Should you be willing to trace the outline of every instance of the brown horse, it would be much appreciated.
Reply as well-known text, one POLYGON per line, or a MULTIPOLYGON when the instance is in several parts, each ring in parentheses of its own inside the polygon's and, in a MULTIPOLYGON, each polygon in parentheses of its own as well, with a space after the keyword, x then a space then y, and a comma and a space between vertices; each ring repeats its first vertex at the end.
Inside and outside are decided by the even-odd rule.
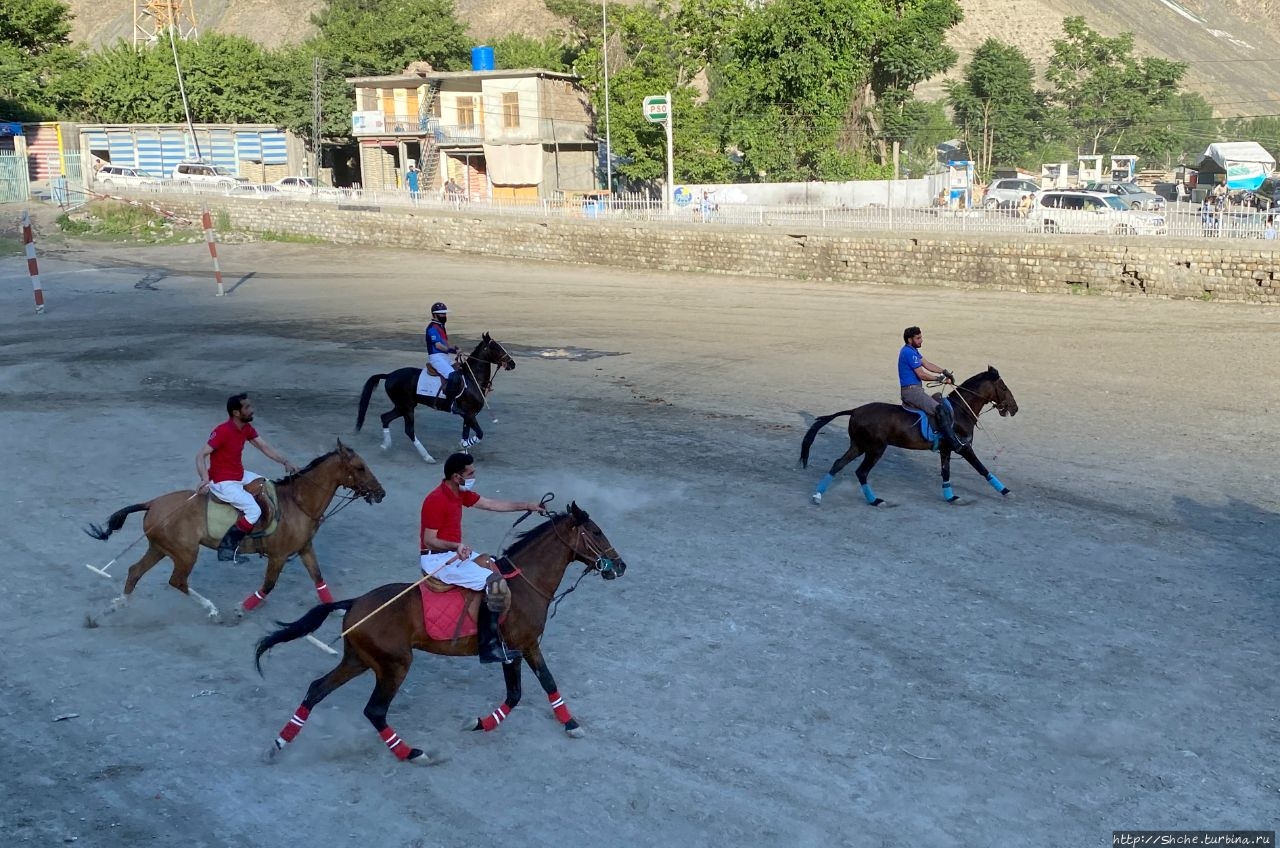
MULTIPOLYGON (((261 674, 261 657, 275 645, 305 637, 317 630, 334 610, 344 609, 344 655, 335 669, 312 682, 301 705, 273 743, 272 757, 296 737, 312 709, 326 696, 370 668, 377 682, 363 712, 397 759, 429 765, 432 758, 420 749, 409 747, 386 722, 387 711, 412 665, 414 649, 450 656, 476 656, 479 644, 475 635, 440 641, 427 636, 419 591, 404 591, 413 584, 385 584, 357 598, 318 605, 302 617, 260 640, 254 659, 261 674)), ((575 503, 567 510, 520 536, 498 564, 510 585, 510 603, 500 628, 506 644, 521 651, 546 692, 555 715, 570 736, 579 737, 584 733, 565 705, 538 645, 546 624, 548 610, 568 564, 576 560, 587 565, 583 575, 596 570, 607 581, 622 575, 627 567, 600 529, 575 503)), ((502 664, 507 691, 504 702, 491 714, 468 723, 465 729, 492 731, 504 720, 521 699, 521 659, 502 664)))
MULTIPOLYGON (((803 466, 807 467, 810 449, 817 432, 837 417, 850 415, 849 427, 850 447, 832 466, 811 495, 813 504, 821 503, 822 495, 845 466, 860 455, 865 455, 855 472, 869 505, 878 506, 886 503, 874 494, 868 482, 868 474, 890 446, 913 450, 932 450, 933 444, 921 434, 919 416, 897 404, 871 403, 862 406, 817 418, 803 438, 800 458, 803 466)), ((993 405, 1002 417, 1016 415, 1018 408, 1015 398, 995 368, 991 366, 956 386, 950 398, 955 408, 954 433, 965 446, 958 451, 1002 496, 1011 492, 978 458, 970 444, 979 416, 988 405, 993 405)), ((944 437, 938 448, 940 454, 943 498, 952 504, 960 500, 952 491, 950 479, 951 448, 944 437)))
MULTIPOLYGON (((298 554, 323 601, 333 600, 321 572, 311 543, 340 486, 353 492, 346 502, 362 497, 370 503, 382 501, 386 492, 359 454, 338 441, 336 449, 311 461, 305 468, 276 481, 279 510, 277 529, 270 536, 245 538, 239 550, 266 555, 267 567, 261 588, 245 599, 236 613, 254 609, 271 592, 288 557, 298 554)), ((122 527, 130 513, 144 512, 144 533, 150 544, 142 557, 129 568, 122 595, 113 601, 108 613, 124 606, 141 577, 167 555, 174 564, 169 584, 198 602, 214 620, 220 616, 216 607, 190 587, 189 578, 201 546, 216 549, 220 539, 209 534, 206 520, 208 496, 197 497, 194 491, 184 489, 120 509, 110 516, 104 528, 91 524, 85 531, 96 539, 105 540, 122 527)))

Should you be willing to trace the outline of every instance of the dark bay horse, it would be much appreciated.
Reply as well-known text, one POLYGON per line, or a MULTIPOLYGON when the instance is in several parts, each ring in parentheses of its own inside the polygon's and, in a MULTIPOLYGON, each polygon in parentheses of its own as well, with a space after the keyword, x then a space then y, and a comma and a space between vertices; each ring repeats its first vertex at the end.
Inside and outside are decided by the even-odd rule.
MULTIPOLYGON (((818 431, 836 418, 849 415, 850 448, 832 466, 811 497, 813 504, 820 504, 823 494, 840 471, 861 454, 864 458, 855 471, 869 505, 878 506, 885 502, 874 494, 868 482, 868 474, 890 446, 913 450, 932 450, 932 444, 921 434, 918 416, 897 404, 885 403, 871 403, 817 418, 803 438, 800 458, 803 466, 807 467, 810 449, 818 431)), ((955 409, 955 434, 966 446, 957 452, 1003 496, 1011 492, 977 457, 970 444, 979 415, 989 405, 993 405, 1002 417, 1016 415, 1018 408, 1015 398, 995 368, 989 366, 987 370, 974 375, 957 386, 950 396, 955 409)), ((950 480, 951 449, 944 438, 939 448, 943 497, 952 504, 960 499, 952 491, 950 480)))
MULTIPOLYGON (((397 418, 403 417, 405 433, 424 460, 430 463, 436 462, 415 435, 415 407, 420 404, 439 411, 449 412, 449 404, 444 399, 417 394, 417 387, 422 368, 405 367, 389 373, 372 375, 365 383, 361 395, 356 426, 357 432, 362 428, 373 392, 379 382, 385 380, 385 392, 393 404, 393 409, 381 415, 383 434, 382 450, 388 450, 391 444, 390 424, 397 418)), ((462 412, 463 424, 460 445, 464 450, 478 443, 484 436, 477 418, 493 385, 497 369, 509 371, 515 369, 515 362, 502 345, 485 333, 476 348, 457 368, 463 374, 465 387, 455 403, 462 412)))
MULTIPOLYGON (((277 530, 262 538, 247 537, 240 545, 241 553, 259 552, 267 557, 266 571, 261 588, 242 601, 241 610, 252 610, 270 594, 287 559, 297 553, 310 576, 322 601, 333 600, 321 572, 311 543, 339 487, 353 491, 352 499, 363 497, 368 503, 379 502, 386 496, 383 487, 359 455, 338 441, 336 449, 319 457, 300 470, 276 481, 279 514, 277 530)), ((208 495, 199 497, 193 490, 182 490, 123 508, 111 515, 104 528, 91 524, 85 531, 93 537, 104 541, 121 528, 131 513, 144 512, 144 532, 149 544, 142 557, 129 568, 122 595, 113 600, 109 613, 124 606, 141 577, 167 555, 174 562, 169 584, 198 602, 215 620, 220 615, 215 605, 190 588, 189 579, 201 546, 216 549, 221 539, 208 533, 207 520, 208 495)))
MULTIPOLYGON (((272 757, 293 740, 316 705, 339 687, 372 668, 376 684, 363 712, 396 757, 418 764, 431 764, 431 756, 405 743, 386 722, 389 707, 411 667, 414 649, 447 656, 472 656, 478 654, 478 639, 473 635, 444 642, 427 637, 419 590, 396 597, 412 584, 399 583, 380 586, 361 597, 318 605, 302 617, 261 639, 254 657, 260 673, 262 656, 276 645, 302 638, 316 631, 334 610, 345 610, 344 632, 358 624, 344 639, 343 656, 335 669, 312 682, 302 703, 273 744, 272 757), (360 623, 386 603, 387 607, 360 623)), ((500 628, 506 644, 520 651, 543 686, 555 715, 570 736, 579 737, 584 733, 565 705, 539 647, 549 607, 569 563, 577 561, 609 581, 622 575, 627 567, 611 543, 587 513, 572 503, 567 512, 556 515, 519 537, 500 562, 510 587, 510 603, 500 628)), ((506 686, 505 701, 491 714, 468 723, 466 730, 494 730, 521 700, 521 659, 502 665, 506 686)))

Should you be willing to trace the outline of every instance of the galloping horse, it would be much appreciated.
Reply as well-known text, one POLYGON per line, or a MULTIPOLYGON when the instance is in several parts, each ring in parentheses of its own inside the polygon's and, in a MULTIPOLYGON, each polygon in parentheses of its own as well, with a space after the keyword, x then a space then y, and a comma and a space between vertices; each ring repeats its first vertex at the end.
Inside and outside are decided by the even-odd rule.
MULTIPOLYGON (((267 557, 267 568, 261 588, 241 602, 241 610, 252 610, 271 592, 288 557, 298 553, 322 601, 332 601, 311 543, 339 487, 353 491, 350 501, 362 497, 369 503, 381 502, 385 495, 383 487, 359 455, 338 441, 336 449, 315 459, 300 470, 276 481, 279 516, 277 530, 262 538, 248 537, 239 545, 242 552, 259 552, 267 557)), ((150 544, 142 557, 129 568, 122 595, 113 600, 109 613, 124 606, 141 577, 167 555, 175 564, 168 584, 197 601, 214 620, 220 615, 216 607, 190 587, 189 579, 201 546, 217 549, 220 537, 210 534, 207 525, 208 496, 198 497, 195 491, 182 490, 123 508, 111 515, 104 528, 90 524, 85 533, 104 541, 123 527, 129 513, 144 512, 144 532, 150 544)))
MULTIPOLYGON (((817 418, 804 437, 800 457, 803 466, 807 467, 810 449, 817 432, 837 417, 850 415, 849 427, 850 447, 832 466, 811 497, 813 504, 820 504, 823 494, 840 471, 859 455, 866 455, 855 471, 863 493, 871 506, 880 506, 885 501, 875 496, 868 482, 868 474, 890 446, 913 450, 931 450, 933 444, 920 433, 919 416, 898 405, 887 403, 871 403, 817 418)), ((969 444, 979 416, 987 405, 993 405, 1002 417, 1016 415, 1018 408, 1015 398, 994 367, 986 369, 958 385, 950 396, 953 401, 958 397, 954 427, 956 435, 966 446, 958 451, 1002 496, 1011 492, 982 464, 969 444)), ((951 449, 944 438, 939 446, 943 498, 952 503, 958 501, 950 482, 951 449)))
MULTIPOLYGON (((386 722, 387 711, 412 665, 414 649, 447 656, 472 656, 479 651, 475 635, 445 640, 432 639, 427 635, 421 596, 418 591, 406 592, 409 583, 383 585, 359 597, 316 606, 301 618, 264 637, 256 646, 255 661, 261 674, 261 657, 276 645, 304 637, 316 631, 334 610, 344 609, 344 655, 335 669, 312 682, 301 704, 270 750, 272 757, 296 737, 312 709, 329 694, 370 668, 377 682, 363 712, 396 758, 419 764, 431 764, 431 756, 405 743, 386 722)), ((622 575, 627 567, 598 526, 576 504, 520 536, 498 563, 510 585, 510 604, 500 626, 506 644, 521 651, 542 685, 556 717, 571 737, 582 737, 584 731, 568 711, 542 654, 539 642, 546 624, 548 610, 568 564, 576 560, 587 565, 583 575, 595 571, 608 581, 622 575)), ((467 723, 465 730, 492 731, 521 700, 521 659, 502 665, 506 686, 505 700, 492 714, 467 723)))
MULTIPOLYGON (((383 433, 382 450, 388 450, 391 444, 390 423, 403 416, 405 433, 423 459, 430 463, 436 462, 415 435, 414 414, 416 405, 421 404, 440 411, 449 412, 449 404, 445 399, 417 394, 418 381, 423 369, 407 367, 385 374, 375 374, 367 380, 362 390, 356 426, 357 432, 362 428, 373 392, 379 381, 385 380, 385 392, 393 404, 393 409, 381 415, 383 433)), ((485 399, 493 387, 496 367, 509 371, 515 369, 515 362, 502 345, 485 333, 476 348, 460 365, 465 387, 455 403, 462 412, 463 424, 460 444, 463 450, 478 443, 484 436, 476 417, 485 404, 485 399)))

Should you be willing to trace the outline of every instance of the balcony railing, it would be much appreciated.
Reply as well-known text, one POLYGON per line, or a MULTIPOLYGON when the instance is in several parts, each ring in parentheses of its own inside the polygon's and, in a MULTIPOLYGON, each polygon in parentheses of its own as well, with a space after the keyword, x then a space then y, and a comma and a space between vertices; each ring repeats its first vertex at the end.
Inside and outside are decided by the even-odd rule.
POLYGON ((391 114, 375 111, 352 112, 352 134, 357 137, 378 136, 408 136, 417 137, 432 136, 439 145, 494 143, 582 143, 594 141, 596 136, 588 123, 524 116, 523 126, 514 128, 493 127, 487 135, 483 125, 464 125, 443 123, 439 118, 428 116, 391 114))
POLYGON ((399 115, 370 111, 352 112, 352 134, 357 137, 376 135, 411 136, 416 137, 433 136, 438 144, 478 144, 484 141, 484 126, 445 124, 435 117, 415 115, 399 115))

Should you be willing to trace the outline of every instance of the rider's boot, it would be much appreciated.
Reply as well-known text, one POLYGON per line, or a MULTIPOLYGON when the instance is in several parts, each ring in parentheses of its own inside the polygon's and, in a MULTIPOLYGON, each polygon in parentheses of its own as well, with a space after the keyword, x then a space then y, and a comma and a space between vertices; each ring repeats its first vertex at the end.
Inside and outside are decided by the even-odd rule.
POLYGON ((233 524, 228 530, 220 542, 217 549, 217 557, 219 561, 230 561, 240 564, 248 563, 250 558, 237 554, 237 546, 247 536, 247 531, 240 528, 237 524, 233 524))
POLYGON ((455 371, 447 378, 445 390, 445 399, 449 402, 450 406, 449 410, 452 414, 463 415, 462 411, 458 406, 457 401, 465 387, 462 374, 458 371, 455 371))
POLYGON ((953 451, 958 451, 966 446, 957 436, 954 429, 954 416, 951 408, 947 403, 939 402, 935 413, 938 423, 938 428, 945 438, 953 451))
POLYGON ((487 596, 486 602, 481 604, 477 621, 479 657, 480 663, 508 663, 521 658, 520 652, 505 645, 500 633, 498 620, 500 613, 491 611, 487 596))

